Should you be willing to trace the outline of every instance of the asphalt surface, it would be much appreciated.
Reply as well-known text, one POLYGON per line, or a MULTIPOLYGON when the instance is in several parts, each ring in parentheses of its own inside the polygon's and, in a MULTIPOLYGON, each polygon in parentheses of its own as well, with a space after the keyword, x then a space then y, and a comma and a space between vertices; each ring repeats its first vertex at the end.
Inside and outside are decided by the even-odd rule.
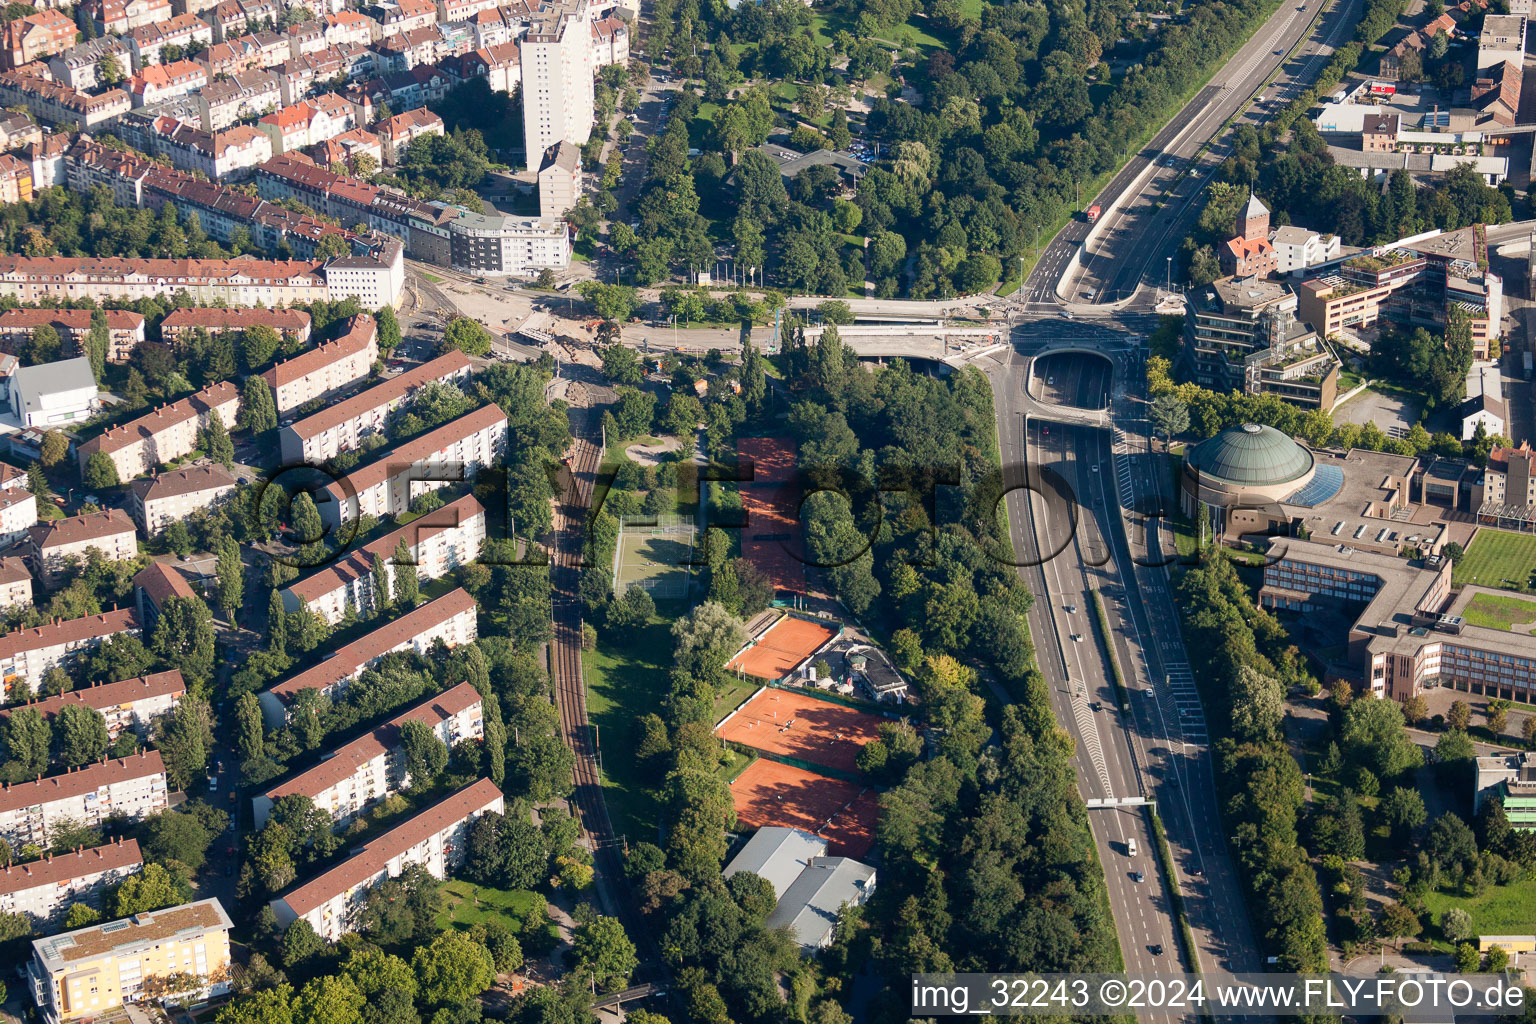
POLYGON ((1357 19, 1360 0, 1338 0, 1321 18, 1315 32, 1309 31, 1319 6, 1330 0, 1308 0, 1282 5, 1185 108, 1181 109, 1097 196, 1083 201, 1084 208, 1097 201, 1103 210, 1103 227, 1059 297, 1057 289, 1093 226, 1081 219, 1073 221, 1049 243, 1021 292, 1025 303, 1055 303, 1060 298, 1071 302, 1100 303, 1129 299, 1142 283, 1155 285, 1167 279, 1167 264, 1201 208, 1195 200, 1225 156, 1225 145, 1214 145, 1198 163, 1193 162, 1207 142, 1226 136, 1221 126, 1245 108, 1277 68, 1280 74, 1264 94, 1267 102, 1248 111, 1244 118, 1256 125, 1311 83, 1336 47, 1347 41, 1357 19), (1133 186, 1148 168, 1154 168, 1133 192, 1133 186))

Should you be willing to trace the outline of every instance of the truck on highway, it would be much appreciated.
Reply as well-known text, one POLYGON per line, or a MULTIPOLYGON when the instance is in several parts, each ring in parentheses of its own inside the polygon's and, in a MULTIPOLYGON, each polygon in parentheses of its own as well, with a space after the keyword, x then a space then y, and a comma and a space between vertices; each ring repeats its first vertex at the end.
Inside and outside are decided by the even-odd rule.
POLYGON ((1091 224, 1097 220, 1101 212, 1101 207, 1099 203, 1094 203, 1087 208, 1085 212, 1086 221, 1091 224))

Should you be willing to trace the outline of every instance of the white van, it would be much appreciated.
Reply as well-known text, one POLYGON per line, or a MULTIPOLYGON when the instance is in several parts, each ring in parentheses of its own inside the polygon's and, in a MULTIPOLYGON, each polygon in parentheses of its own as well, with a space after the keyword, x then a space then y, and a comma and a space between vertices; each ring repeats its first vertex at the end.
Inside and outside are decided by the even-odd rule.
POLYGON ((1127 839, 1127 852, 1129 856, 1134 857, 1138 855, 1138 845, 1135 837, 1131 837, 1127 839))

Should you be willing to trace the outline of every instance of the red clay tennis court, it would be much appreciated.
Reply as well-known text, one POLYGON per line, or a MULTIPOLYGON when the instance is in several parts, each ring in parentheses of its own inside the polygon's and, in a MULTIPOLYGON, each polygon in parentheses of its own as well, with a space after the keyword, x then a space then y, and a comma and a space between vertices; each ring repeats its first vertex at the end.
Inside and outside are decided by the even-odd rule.
POLYGON ((847 772, 857 772, 855 757, 862 746, 878 737, 877 730, 882 718, 797 691, 763 689, 717 727, 716 734, 725 740, 757 750, 847 772))
POLYGON ((835 635, 833 631, 817 623, 788 614, 780 617, 749 646, 730 661, 727 666, 729 670, 742 672, 753 677, 774 681, 782 680, 798 665, 809 657, 835 635))
POLYGON ((739 828, 754 829, 769 826, 794 827, 827 838, 830 855, 863 857, 874 843, 874 831, 878 814, 878 795, 873 789, 823 776, 761 757, 748 766, 731 785, 739 828))
POLYGON ((786 438, 741 438, 738 449, 739 458, 753 462, 752 480, 738 483, 747 521, 741 537, 742 555, 767 576, 775 589, 802 594, 805 590, 805 572, 801 556, 801 543, 795 461, 796 449, 793 440, 786 438))

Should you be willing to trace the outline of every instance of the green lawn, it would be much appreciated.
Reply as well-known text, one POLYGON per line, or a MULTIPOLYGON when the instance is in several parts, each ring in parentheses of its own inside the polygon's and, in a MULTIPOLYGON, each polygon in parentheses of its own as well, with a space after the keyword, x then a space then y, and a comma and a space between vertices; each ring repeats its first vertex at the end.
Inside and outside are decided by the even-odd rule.
POLYGON ((1437 928, 1442 915, 1453 907, 1461 907, 1471 915, 1474 934, 1483 935, 1512 934, 1530 934, 1536 927, 1536 878, 1529 878, 1507 886, 1490 886, 1481 896, 1472 898, 1436 891, 1426 895, 1425 903, 1437 928))
MULTIPOLYGON (((439 889, 447 906, 434 922, 440 931, 452 926, 462 930, 495 919, 501 920, 514 934, 522 935, 524 922, 534 911, 543 907, 546 900, 540 893, 524 890, 503 890, 459 880, 445 882, 439 889)), ((558 929, 551 923, 552 943, 558 943, 558 929)))
POLYGON ((1454 581, 1457 586, 1473 584, 1496 588, 1511 589, 1529 581, 1536 568, 1536 535, 1523 534, 1483 528, 1479 532, 1454 571, 1454 581))
POLYGON ((442 283, 443 278, 434 275, 420 270, 420 276, 431 283, 436 284, 442 283))
POLYGON ((642 771, 634 756, 641 737, 639 719, 645 714, 659 710, 669 691, 670 654, 672 647, 669 621, 657 618, 636 635, 621 639, 600 632, 597 650, 582 653, 589 719, 599 730, 604 793, 615 830, 632 841, 655 841, 661 818, 659 805, 648 787, 661 781, 642 771))
POLYGON ((1463 616, 1470 625, 1510 631, 1515 626, 1536 621, 1536 601, 1512 596, 1485 594, 1477 594, 1462 612, 1463 616))

